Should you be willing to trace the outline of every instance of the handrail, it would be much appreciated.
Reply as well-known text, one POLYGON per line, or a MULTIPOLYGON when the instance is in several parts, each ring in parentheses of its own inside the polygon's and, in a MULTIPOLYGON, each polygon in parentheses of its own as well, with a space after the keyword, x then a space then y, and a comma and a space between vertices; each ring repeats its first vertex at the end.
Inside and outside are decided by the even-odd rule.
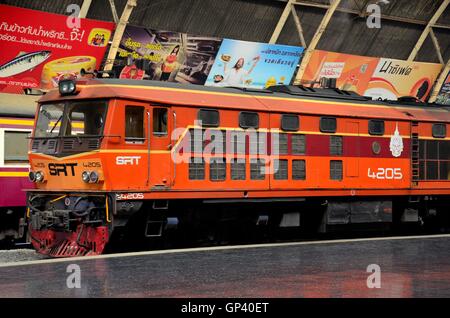
MULTIPOLYGON (((176 176, 176 163, 174 159, 172 158, 171 159, 173 163, 173 177, 172 186, 176 185, 175 184, 176 176)), ((172 131, 175 131, 176 127, 176 113, 177 112, 173 111, 173 127, 172 131)), ((171 150, 173 150, 173 144, 171 147, 171 150)), ((170 155, 172 156, 172 154, 170 155)))
POLYGON ((146 183, 147 187, 149 185, 150 175, 150 155, 151 151, 150 142, 150 111, 147 110, 147 129, 148 127, 147 134, 147 146, 148 154, 147 152, 148 160, 147 179, 146 183))

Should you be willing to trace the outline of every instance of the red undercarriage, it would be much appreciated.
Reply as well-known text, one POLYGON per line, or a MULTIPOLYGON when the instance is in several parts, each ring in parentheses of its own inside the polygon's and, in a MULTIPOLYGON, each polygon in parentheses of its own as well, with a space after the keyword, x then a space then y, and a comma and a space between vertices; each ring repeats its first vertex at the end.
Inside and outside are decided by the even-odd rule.
POLYGON ((66 257, 94 255, 98 255, 102 253, 108 240, 108 230, 107 226, 91 227, 93 226, 78 225, 76 232, 63 232, 51 230, 35 230, 30 228, 31 238, 32 243, 37 252, 54 257, 66 257))

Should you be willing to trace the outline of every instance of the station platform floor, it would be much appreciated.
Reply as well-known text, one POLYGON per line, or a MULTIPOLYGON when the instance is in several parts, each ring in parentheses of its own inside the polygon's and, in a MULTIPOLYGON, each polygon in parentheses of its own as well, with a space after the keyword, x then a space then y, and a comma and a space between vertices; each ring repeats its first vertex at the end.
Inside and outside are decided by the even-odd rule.
POLYGON ((247 297, 251 298, 286 297, 450 297, 450 234, 429 236, 377 238, 272 244, 245 246, 235 246, 156 251, 63 259, 49 259, 0 265, 0 297, 217 297, 247 297), (73 266, 68 269, 71 264, 79 266, 80 276, 73 278, 73 266), (378 277, 371 270, 378 265, 380 270, 378 277), (67 282, 73 287, 79 277, 79 288, 68 287, 67 282))

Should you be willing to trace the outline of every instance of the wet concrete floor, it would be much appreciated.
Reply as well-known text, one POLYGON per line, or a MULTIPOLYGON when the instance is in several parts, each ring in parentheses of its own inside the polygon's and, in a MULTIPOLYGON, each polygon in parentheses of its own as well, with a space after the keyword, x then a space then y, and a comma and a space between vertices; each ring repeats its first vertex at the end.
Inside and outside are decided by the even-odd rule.
POLYGON ((253 298, 266 297, 450 297, 450 235, 420 238, 360 240, 292 244, 269 246, 216 249, 200 249, 181 251, 168 251, 122 255, 110 255, 105 258, 94 258, 34 261, 30 263, 0 265, 0 297, 249 297, 253 298), (75 275, 78 265, 80 270, 79 281, 75 275), (372 271, 380 269, 380 277, 372 271), (74 288, 78 281, 80 288, 74 288))

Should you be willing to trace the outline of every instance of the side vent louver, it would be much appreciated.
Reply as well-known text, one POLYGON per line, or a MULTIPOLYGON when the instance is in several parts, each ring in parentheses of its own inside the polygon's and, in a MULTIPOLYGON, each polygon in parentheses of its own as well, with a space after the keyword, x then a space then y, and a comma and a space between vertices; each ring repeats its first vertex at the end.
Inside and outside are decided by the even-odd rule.
POLYGON ((48 144, 47 150, 49 150, 54 151, 56 148, 56 140, 50 140, 49 139, 48 144))
POLYGON ((99 146, 100 140, 98 139, 93 139, 88 141, 88 148, 91 149, 98 149, 100 145, 99 146))
POLYGON ((74 140, 72 139, 65 139, 63 142, 63 149, 66 150, 70 150, 74 148, 74 140))
POLYGON ((32 151, 37 151, 39 147, 39 142, 40 144, 39 140, 34 140, 32 144, 32 151))

